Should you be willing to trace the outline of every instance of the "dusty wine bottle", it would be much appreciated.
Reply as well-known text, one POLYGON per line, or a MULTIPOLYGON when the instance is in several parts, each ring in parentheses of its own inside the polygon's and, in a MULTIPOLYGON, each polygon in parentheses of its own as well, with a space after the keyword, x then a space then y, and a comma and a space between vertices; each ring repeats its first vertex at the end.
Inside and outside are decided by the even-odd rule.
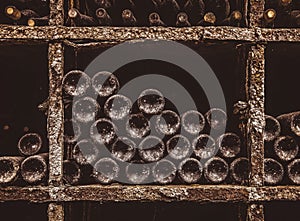
POLYGON ((11 184, 15 181, 17 180, 21 163, 24 158, 23 157, 11 156, 2 156, 4 157, 0 157, 0 185, 11 184))
POLYGON ((183 160, 185 157, 186 159, 188 155, 191 151, 191 145, 189 141, 185 136, 178 134, 169 139, 166 144, 167 151, 170 157, 176 160, 183 160))
POLYGON ((176 26, 178 27, 182 27, 191 26, 191 24, 190 24, 188 15, 184 12, 179 12, 181 13, 178 13, 177 17, 176 26))
POLYGON ((71 70, 64 76, 63 81, 63 87, 64 93, 70 96, 80 96, 84 95, 89 87, 90 87, 91 83, 90 77, 87 74, 80 70, 71 70))
POLYGON ((298 111, 299 112, 294 112, 286 114, 281 115, 277 117, 277 119, 280 123, 282 129, 282 133, 288 135, 293 135, 300 136, 300 112, 298 111))
POLYGON ((291 181, 295 184, 300 184, 300 159, 296 159, 292 161, 288 166, 288 176, 291 181))
POLYGON ((104 118, 100 118, 100 119, 96 121, 91 125, 90 130, 90 136, 93 140, 93 141, 97 143, 97 144, 104 145, 112 144, 115 140, 117 136, 116 134, 117 128, 114 123, 110 120, 104 118))
POLYGON ((218 23, 222 21, 229 16, 230 12, 230 5, 229 0, 204 0, 205 6, 206 11, 211 12, 212 12, 216 15, 218 23))
POLYGON ((72 156, 75 161, 80 165, 86 165, 91 164, 91 165, 95 163, 95 162, 98 158, 100 150, 99 152, 99 150, 91 141, 87 139, 83 139, 76 144, 72 150, 72 156))
POLYGON ((106 10, 107 9, 102 8, 98 8, 95 13, 98 20, 98 24, 102 26, 108 26, 112 25, 112 20, 110 16, 106 10))
POLYGON ((107 116, 114 120, 121 120, 128 116, 130 112, 132 105, 132 104, 131 100, 127 97, 123 95, 119 94, 117 94, 108 98, 104 105, 104 112, 106 115, 107 116))
POLYGON ((165 135, 172 135, 176 133, 179 129, 181 124, 180 123, 180 118, 176 112, 169 110, 164 110, 160 115, 156 117, 155 126, 156 129, 158 133, 165 135))
MULTIPOLYGON (((140 93, 137 103, 138 103, 138 107, 143 113, 150 114, 160 114, 163 110, 165 106, 165 99, 162 93, 159 91, 155 89, 147 89, 143 91, 140 93)), ((157 13, 153 13, 151 14, 155 14, 159 15, 157 13)))
POLYGON ((109 96, 117 93, 120 87, 119 81, 117 77, 113 74, 107 71, 101 71, 97 73, 92 77, 92 86, 96 93, 101 97, 107 97, 109 96))
POLYGON ((278 137, 281 131, 281 129, 279 121, 275 118, 269 115, 265 115, 265 121, 264 136, 263 134, 264 140, 268 142, 273 140, 277 137, 278 137))
POLYGON ((46 178, 48 169, 48 164, 47 166, 48 158, 48 153, 43 153, 45 154, 41 154, 28 157, 21 163, 21 169, 20 167, 21 175, 24 181, 30 184, 36 184, 41 182, 46 178))
POLYGON ((265 11, 263 15, 263 25, 267 27, 272 27, 274 26, 274 22, 276 18, 277 14, 278 13, 274 10, 276 9, 269 9, 265 10, 265 11))
POLYGON ((64 160, 63 163, 63 178, 66 183, 71 185, 75 185, 75 184, 79 183, 81 176, 81 171, 79 165, 75 162, 71 160, 64 160))
POLYGON ((206 134, 200 134, 198 137, 193 140, 192 145, 192 146, 194 153, 198 158, 203 159, 207 159, 211 157, 216 153, 215 140, 210 136, 206 134))
POLYGON ((68 12, 67 22, 66 20, 67 25, 72 26, 92 26, 96 24, 96 22, 94 18, 80 13, 78 9, 74 8, 70 8, 68 12))
POLYGON ((22 155, 27 156, 33 155, 35 154, 41 149, 42 145, 42 140, 39 134, 35 133, 29 133, 24 135, 19 139, 18 146, 19 151, 22 155))
POLYGON ((195 135, 198 134, 204 129, 205 125, 205 119, 203 115, 199 112, 194 110, 191 110, 184 113, 181 118, 182 125, 184 130, 191 134, 195 135))
POLYGON ((154 12, 150 14, 149 14, 148 18, 149 22, 149 25, 152 26, 166 26, 166 25, 161 19, 158 13, 154 12))
POLYGON ((231 164, 230 167, 231 176, 233 177, 234 181, 240 184, 244 185, 248 183, 250 171, 249 170, 249 161, 247 158, 243 157, 235 159, 231 164))
POLYGON ((280 183, 283 178, 284 173, 284 169, 282 165, 277 161, 271 158, 267 158, 265 159, 264 160, 264 180, 266 184, 270 184, 272 185, 280 183))
POLYGON ((162 159, 164 154, 165 148, 164 142, 159 138, 154 136, 148 136, 142 140, 138 147, 139 147, 138 151, 140 158, 146 162, 154 162, 159 160, 162 159))
POLYGON ((110 183, 115 179, 117 178, 119 174, 120 168, 116 161, 110 158, 106 157, 105 158, 101 158, 95 165, 94 167, 93 176, 101 183, 106 184, 110 183))
POLYGON ((162 184, 168 184, 172 182, 175 179, 176 175, 177 168, 176 167, 171 161, 167 160, 162 160, 158 162, 153 166, 152 171, 153 177, 155 182, 162 184))
POLYGON ((233 133, 226 133, 222 135, 217 139, 217 142, 220 153, 224 156, 222 157, 231 158, 235 157, 240 153, 241 147, 241 142, 240 138, 237 134, 233 133))
POLYGON ((203 168, 200 162, 197 160, 193 158, 187 158, 180 163, 178 169, 178 173, 181 180, 185 183, 191 184, 193 183, 197 183, 200 179, 202 175, 202 172, 203 168))
POLYGON ((7 16, 13 20, 17 21, 17 20, 21 19, 22 16, 21 11, 14 6, 8 6, 5 8, 5 12, 7 16))
POLYGON ((151 170, 149 164, 143 164, 143 162, 136 162, 134 161, 126 166, 125 171, 125 173, 129 183, 134 184, 140 184, 148 182, 151 170))
POLYGON ((221 109, 217 108, 211 108, 205 115, 206 119, 212 130, 218 131, 223 130, 225 130, 227 121, 227 115, 225 111, 221 109))
POLYGON ((229 169, 228 165, 226 161, 219 157, 214 157, 212 158, 211 158, 205 163, 204 168, 204 175, 207 181, 211 182, 212 183, 223 183, 228 175, 229 169))
POLYGON ((27 22, 28 26, 32 27, 37 26, 44 26, 48 25, 49 20, 49 16, 42 16, 44 17, 31 18, 27 20, 27 22))
POLYGON ((90 97, 84 97, 75 101, 73 105, 72 114, 74 119, 79 122, 84 123, 88 123, 94 121, 97 113, 100 109, 100 105, 98 104, 96 100, 90 97))
POLYGON ((126 137, 118 137, 116 141, 113 143, 111 152, 114 157, 122 161, 127 162, 131 160, 134 156, 136 152, 137 147, 134 141, 126 137))
POLYGON ((137 20, 134 15, 132 11, 128 9, 126 9, 122 11, 122 15, 123 25, 128 26, 136 26, 137 24, 137 20))
POLYGON ((294 139, 292 137, 288 136, 281 136, 277 138, 276 139, 274 143, 274 149, 275 153, 281 160, 285 161, 289 161, 295 158, 297 155, 299 151, 299 149, 298 145, 294 139))
POLYGON ((210 12, 207 12, 204 16, 202 20, 199 21, 197 25, 206 26, 211 26, 215 25, 216 21, 216 17, 214 13, 210 12))
POLYGON ((128 120, 126 123, 126 130, 131 137, 134 138, 140 138, 144 137, 150 133, 151 129, 150 125, 150 121, 141 114, 134 114, 130 115, 128 120))
POLYGON ((229 17, 223 20, 221 24, 224 25, 235 26, 239 26, 237 27, 241 26, 241 22, 243 17, 242 13, 239 11, 236 10, 232 12, 229 17))

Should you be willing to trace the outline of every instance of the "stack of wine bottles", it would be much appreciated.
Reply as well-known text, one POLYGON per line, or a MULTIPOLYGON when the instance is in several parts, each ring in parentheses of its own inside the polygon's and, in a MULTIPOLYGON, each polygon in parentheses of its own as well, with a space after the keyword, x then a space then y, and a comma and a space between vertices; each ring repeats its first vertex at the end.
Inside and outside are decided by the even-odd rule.
POLYGON ((283 183, 287 183, 300 184, 300 156, 299 152, 300 120, 300 112, 292 112, 294 113, 285 114, 281 115, 276 118, 268 115, 266 117, 266 121, 264 138, 265 142, 265 183, 271 185, 283 183))
POLYGON ((16 183, 23 184, 21 183, 33 184, 40 184, 46 181, 47 174, 48 168, 48 153, 38 153, 42 147, 42 139, 40 135, 36 133, 27 133, 19 139, 18 144, 18 149, 21 155, 19 156, 0 156, 0 185, 10 185, 16 183))
POLYGON ((263 23, 262 25, 266 27, 299 27, 300 25, 300 1, 296 0, 267 0, 266 3, 264 15, 262 22, 263 23))
POLYGON ((49 0, 3 0, 0 4, 0 11, 1 9, 0 18, 0 23, 5 24, 18 25, 41 26, 48 25, 49 17, 49 0))
POLYGON ((227 115, 222 109, 212 108, 203 115, 196 110, 188 110, 181 114, 159 90, 151 88, 142 91, 135 102, 125 95, 118 93, 120 86, 118 78, 112 73, 105 71, 101 71, 90 77, 81 70, 71 70, 65 76, 63 80, 65 107, 64 139, 66 150, 64 165, 64 180, 69 184, 100 182, 104 184, 115 182, 135 184, 156 183, 162 184, 177 183, 212 183, 216 184, 223 183, 232 183, 247 184, 249 171, 247 158, 242 156, 245 151, 244 142, 240 135, 232 132, 226 132, 227 115))
POLYGON ((67 25, 72 26, 93 26, 97 25, 104 26, 174 26, 179 27, 200 25, 205 26, 219 25, 240 26, 244 25, 244 17, 243 12, 244 4, 244 0, 146 0, 142 1, 136 0, 88 0, 83 1, 77 1, 76 4, 70 2, 66 20, 67 25))

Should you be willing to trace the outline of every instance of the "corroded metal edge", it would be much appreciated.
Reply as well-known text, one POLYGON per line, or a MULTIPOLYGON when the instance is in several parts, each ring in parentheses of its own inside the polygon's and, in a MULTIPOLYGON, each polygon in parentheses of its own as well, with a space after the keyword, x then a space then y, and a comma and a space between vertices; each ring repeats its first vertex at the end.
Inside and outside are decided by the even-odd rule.
POLYGON ((263 16, 265 3, 265 0, 249 0, 250 5, 249 10, 249 23, 250 27, 259 27, 261 24, 261 20, 263 16))
POLYGON ((116 201, 114 202, 123 201, 163 201, 167 202, 176 201, 191 201, 212 202, 245 201, 249 200, 249 188, 240 186, 214 186, 192 185, 186 186, 182 185, 152 186, 124 186, 112 185, 108 186, 94 185, 89 185, 85 186, 73 186, 61 188, 57 188, 56 191, 57 201, 64 201, 86 200, 95 201, 116 201))
POLYGON ((0 201, 15 201, 19 200, 28 201, 39 203, 48 202, 83 201, 81 200, 94 201, 112 201, 116 202, 123 201, 163 201, 167 202, 174 201, 214 202, 246 202, 259 203, 271 201, 300 201, 300 186, 273 186, 255 187, 224 185, 169 185, 163 186, 151 185, 133 186, 111 185, 87 185, 85 186, 62 186, 58 187, 42 186, 20 187, 0 187, 0 201))
POLYGON ((47 124, 49 144, 49 185, 62 185, 62 181, 63 171, 62 167, 63 157, 63 116, 64 114, 62 96, 62 81, 64 69, 63 65, 64 61, 64 51, 62 43, 49 43, 48 53, 49 71, 49 96, 48 101, 49 105, 48 112, 48 124, 47 124))
POLYGON ((263 139, 264 125, 265 120, 264 117, 264 108, 265 96, 264 92, 265 70, 265 62, 264 58, 265 46, 257 44, 250 47, 248 55, 248 60, 247 62, 249 66, 247 72, 247 98, 249 106, 248 120, 247 127, 247 141, 250 157, 250 162, 251 166, 250 173, 250 186, 262 186, 264 178, 264 143, 263 139))
POLYGON ((63 204, 51 203, 48 206, 48 220, 51 221, 64 221, 64 208, 63 204))
POLYGON ((49 188, 44 186, 36 186, 32 187, 4 187, 0 188, 0 201, 13 201, 24 200, 34 202, 46 202, 50 201, 49 190, 49 188))
POLYGON ((64 5, 64 0, 50 0, 50 12, 49 25, 57 26, 65 24, 64 23, 64 10, 63 3, 64 5))
POLYGON ((77 40, 84 39, 89 40, 122 42, 127 40, 142 39, 159 39, 185 41, 197 41, 202 39, 226 41, 236 40, 237 41, 260 42, 300 42, 300 29, 295 28, 291 29, 271 29, 255 27, 253 28, 244 28, 223 26, 201 27, 174 28, 168 27, 85 27, 80 27, 48 26, 40 27, 16 26, 0 25, 0 39, 25 40, 39 40, 47 41, 54 40, 66 40, 64 39, 77 40))

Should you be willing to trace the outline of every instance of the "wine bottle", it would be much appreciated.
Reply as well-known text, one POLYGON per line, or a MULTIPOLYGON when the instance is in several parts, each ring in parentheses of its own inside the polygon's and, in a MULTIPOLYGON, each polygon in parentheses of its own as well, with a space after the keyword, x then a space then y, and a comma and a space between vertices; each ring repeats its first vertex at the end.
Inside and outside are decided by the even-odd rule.
POLYGON ((166 26, 166 25, 161 19, 158 13, 155 12, 151 13, 148 17, 150 27, 151 26, 166 26))
POLYGON ((131 160, 135 155, 137 147, 134 141, 126 137, 118 137, 116 141, 113 143, 111 152, 114 157, 122 161, 127 162, 131 160))
POLYGON ((182 27, 191 26, 191 24, 190 24, 188 15, 184 12, 179 12, 181 13, 178 13, 177 17, 176 26, 178 27, 182 27))
POLYGON ((106 10, 107 9, 102 8, 98 8, 95 13, 98 20, 98 24, 101 26, 108 26, 112 25, 112 20, 110 16, 106 10))
POLYGON ((269 115, 265 115, 265 123, 264 136, 264 140, 268 142, 272 141, 273 140, 277 137, 278 137, 281 131, 281 127, 279 121, 275 118, 269 115))
POLYGON ((280 122, 282 133, 285 135, 289 135, 300 136, 300 112, 298 111, 296 112, 289 113, 287 114, 283 114, 277 117, 276 119, 280 122))
POLYGON ((263 15, 263 25, 266 27, 274 27, 274 22, 276 18, 277 14, 278 13, 274 10, 276 9, 269 9, 265 10, 265 11, 263 15))
POLYGON ((78 184, 81 178, 81 171, 79 165, 75 162, 71 160, 64 160, 63 163, 63 180, 68 184, 73 185, 78 184))
POLYGON ((235 182, 240 183, 238 184, 244 185, 248 183, 250 171, 249 161, 247 158, 243 157, 235 159, 232 163, 231 162, 230 169, 231 175, 235 182))
POLYGON ((149 180, 150 173, 151 169, 149 165, 150 164, 144 164, 144 162, 142 161, 133 161, 133 162, 127 165, 125 169, 125 173, 129 183, 134 184, 140 184, 147 183, 149 180))
POLYGON ((214 13, 210 12, 208 12, 204 15, 203 19, 198 22, 197 25, 206 26, 211 26, 215 25, 216 21, 216 17, 214 13))
POLYGON ((85 165, 94 164, 97 159, 98 159, 99 155, 99 150, 91 141, 87 139, 83 139, 76 144, 72 150, 72 157, 76 162, 77 164, 81 165, 85 165))
POLYGON ((200 179, 202 175, 203 168, 201 164, 197 159, 191 158, 187 158, 180 163, 178 169, 178 173, 180 178, 183 182, 188 184, 197 183, 200 179))
POLYGON ((199 112, 194 110, 191 110, 184 113, 181 118, 182 125, 184 130, 188 132, 190 134, 194 134, 192 135, 198 134, 204 129, 205 125, 205 119, 203 115, 199 112))
POLYGON ((95 177, 97 181, 101 183, 106 184, 113 182, 119 175, 120 167, 116 161, 111 158, 105 157, 106 158, 102 158, 95 164, 93 173, 93 177, 95 177))
POLYGON ((227 158, 231 158, 235 157, 240 153, 241 147, 241 142, 240 138, 237 134, 233 133, 226 133, 222 135, 217 139, 217 142, 219 150, 223 157, 227 158))
POLYGON ((155 126, 155 130, 156 128, 157 132, 163 135, 174 135, 179 129, 181 125, 180 120, 180 118, 176 112, 169 110, 164 110, 160 115, 156 117, 155 126))
POLYGON ((288 176, 291 181, 295 184, 299 185, 300 183, 300 159, 296 159, 292 161, 288 166, 288 176))
POLYGON ((174 159, 177 160, 182 160, 188 156, 191 151, 191 145, 189 141, 185 136, 178 134, 169 139, 166 144, 167 151, 169 156, 174 159))
POLYGON ((227 115, 225 111, 221 109, 217 108, 213 108, 209 110, 205 115, 207 121, 212 130, 218 131, 223 130, 225 130, 227 121, 227 115))
POLYGON ((221 22, 226 18, 229 16, 231 7, 230 6, 229 0, 204 0, 205 6, 206 11, 208 12, 212 12, 215 14, 217 21, 217 22, 221 22))
POLYGON ((233 26, 237 26, 237 27, 241 26, 242 17, 243 17, 240 11, 235 10, 235 11, 232 12, 229 17, 223 20, 221 24, 224 25, 233 26))
POLYGON ((20 167, 21 175, 24 181, 30 184, 36 184, 41 182, 44 181, 47 175, 48 167, 47 163, 48 161, 48 153, 43 153, 45 154, 41 154, 27 157, 21 164, 21 169, 20 167))
POLYGON ((201 159, 207 159, 212 157, 216 152, 215 140, 210 136, 206 134, 201 134, 193 140, 192 145, 192 146, 195 156, 201 159))
MULTIPOLYGON (((138 107, 140 110, 141 111, 146 114, 160 114, 163 110, 165 106, 165 99, 162 93, 159 91, 155 89, 146 89, 139 95, 137 103, 138 103, 138 107)), ((160 23, 161 20, 160 19, 159 15, 156 13, 151 13, 149 17, 150 23, 154 21, 156 24, 156 22, 160 23)))
POLYGON ((49 16, 45 16, 41 17, 27 19, 29 20, 27 22, 28 26, 34 27, 35 26, 44 26, 48 25, 49 20, 49 16))
POLYGON ((4 157, 0 157, 0 185, 11 184, 17 180, 21 163, 24 158, 23 157, 11 156, 2 156, 4 157))
POLYGON ((128 9, 126 9, 122 11, 122 15, 123 25, 128 26, 136 26, 137 24, 137 20, 134 15, 132 11, 128 9))
POLYGON ((206 162, 204 166, 204 175, 207 181, 208 181, 215 184, 224 182, 226 178, 228 175, 229 170, 228 165, 226 162, 226 161, 219 157, 213 157, 206 162))
POLYGON ((13 20, 15 24, 22 25, 23 25, 27 24, 27 20, 31 18, 37 18, 41 16, 34 11, 29 9, 21 10, 18 9, 14 6, 7 6, 5 10, 6 15, 11 19, 13 20))
POLYGON ((275 159, 269 158, 265 158, 264 161, 264 180, 266 184, 270 184, 272 185, 280 183, 283 178, 284 173, 284 169, 282 165, 277 161, 275 159))
POLYGON ((77 26, 92 26, 96 24, 96 22, 94 18, 80 13, 78 9, 74 8, 70 8, 68 12, 68 15, 66 23, 67 25, 76 27, 77 26))
POLYGON ((298 145, 296 142, 292 137, 288 136, 281 136, 277 138, 274 143, 274 149, 275 153, 280 159, 284 161, 288 161, 292 160, 298 155, 299 149, 298 145))
POLYGON ((39 134, 35 133, 27 133, 19 139, 18 144, 18 148, 20 153, 25 156, 28 156, 36 154, 41 148, 42 146, 42 140, 39 134))
POLYGON ((153 175, 154 181, 160 184, 166 184, 173 183, 171 182, 175 179, 177 170, 176 166, 171 161, 167 160, 161 160, 154 165, 152 169, 152 173, 153 175))
POLYGON ((13 20, 16 21, 20 19, 21 19, 22 16, 21 11, 14 6, 8 6, 5 8, 5 12, 8 17, 13 20))
POLYGON ((163 141, 159 138, 155 136, 148 136, 142 140, 139 145, 138 151, 139 155, 143 161, 148 162, 154 162, 159 160, 163 158, 165 150, 165 146, 163 141))

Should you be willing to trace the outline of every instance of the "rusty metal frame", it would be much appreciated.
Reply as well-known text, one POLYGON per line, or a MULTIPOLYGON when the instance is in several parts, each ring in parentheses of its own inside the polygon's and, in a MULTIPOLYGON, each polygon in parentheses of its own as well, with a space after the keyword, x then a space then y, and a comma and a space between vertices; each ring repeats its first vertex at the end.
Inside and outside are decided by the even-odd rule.
POLYGON ((182 28, 160 27, 125 27, 64 27, 64 13, 63 0, 50 0, 50 17, 49 26, 41 27, 35 27, 0 25, 0 40, 25 43, 31 43, 48 42, 49 89, 48 132, 49 142, 49 182, 47 186, 21 187, 10 187, 0 188, 0 201, 7 201, 24 200, 39 203, 45 202, 49 203, 48 210, 48 220, 53 221, 64 221, 64 202, 84 200, 89 201, 169 201, 220 202, 242 202, 248 205, 247 214, 247 221, 264 221, 263 202, 278 200, 285 200, 296 201, 300 200, 300 186, 283 186, 269 187, 263 185, 264 171, 264 145, 263 141, 264 117, 264 103, 265 95, 264 91, 265 69, 265 48, 268 42, 300 42, 300 29, 270 29, 259 27, 264 8, 265 0, 245 0, 248 11, 249 27, 245 28, 231 27, 190 27, 182 28), (71 40, 91 40, 92 42, 80 46, 84 47, 93 47, 103 44, 108 45, 135 39, 164 39, 182 41, 203 41, 207 40, 224 41, 237 41, 250 44, 247 61, 246 80, 247 99, 249 106, 247 126, 247 139, 251 168, 250 186, 220 185, 179 185, 157 186, 135 186, 113 185, 109 186, 97 185, 75 186, 65 186, 62 181, 63 141, 63 125, 62 80, 64 69, 64 45, 69 45, 77 47, 71 40))

